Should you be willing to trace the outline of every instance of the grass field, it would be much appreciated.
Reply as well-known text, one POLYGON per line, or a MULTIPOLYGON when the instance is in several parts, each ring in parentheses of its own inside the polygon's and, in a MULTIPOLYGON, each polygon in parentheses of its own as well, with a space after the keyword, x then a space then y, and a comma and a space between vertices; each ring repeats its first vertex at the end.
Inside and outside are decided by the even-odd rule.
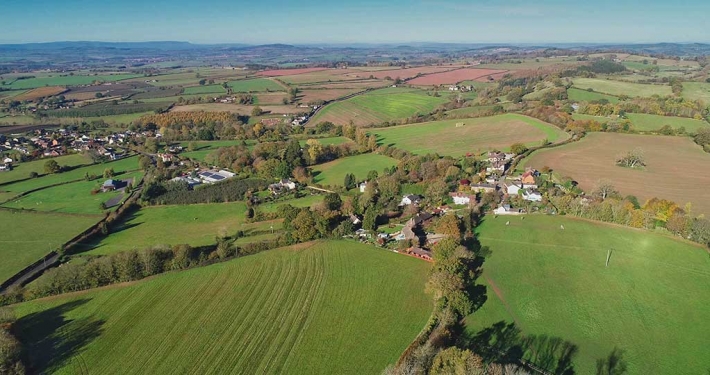
POLYGON ((524 166, 531 166, 539 169, 545 166, 551 167, 558 176, 569 176, 578 181, 582 189, 589 191, 593 190, 600 179, 608 179, 622 195, 636 195, 642 204, 646 200, 654 197, 672 200, 682 206, 688 202, 692 203, 694 213, 710 215, 710 202, 707 198, 707 186, 710 181, 710 176, 704 173, 697 173, 705 166, 710 165, 710 154, 706 153, 688 137, 678 137, 600 133, 590 133, 580 141, 552 149, 535 152, 523 162, 524 166), (644 152, 647 166, 642 170, 619 167, 615 163, 617 156, 640 147, 644 152))
POLYGON ((187 95, 202 94, 208 94, 212 93, 219 94, 225 94, 226 90, 220 85, 214 85, 196 86, 190 87, 186 87, 182 92, 187 95))
POLYGON ((268 79, 258 78, 259 79, 242 80, 229 82, 228 85, 232 88, 234 92, 250 92, 273 91, 284 91, 283 87, 277 83, 273 81, 268 79))
POLYGON ((632 97, 649 97, 653 95, 666 96, 672 95, 671 87, 667 85, 659 85, 632 83, 610 80, 590 78, 575 78, 573 81, 576 88, 585 90, 591 88, 596 92, 608 94, 616 96, 625 95, 632 97))
POLYGON ((353 173, 360 182, 367 177, 368 172, 374 170, 381 174, 384 169, 397 165, 397 160, 383 155, 369 153, 340 159, 311 167, 314 172, 314 182, 320 184, 327 186, 335 186, 343 184, 345 175, 349 173, 353 173))
MULTIPOLYGON (((346 143, 352 143, 353 141, 346 137, 341 137, 336 137, 316 138, 312 138, 318 141, 321 145, 333 145, 335 146, 346 143)), ((301 140, 298 142, 302 145, 300 146, 305 146, 308 140, 309 139, 303 139, 305 140, 301 140)))
POLYGON ((4 281, 50 252, 98 222, 103 216, 78 216, 61 214, 39 213, 24 213, 0 210, 0 228, 4 228, 0 241, 0 282, 4 281))
MULTIPOLYGON (((91 193, 92 189, 100 189, 101 185, 106 179, 100 179, 92 181, 83 181, 61 185, 37 191, 2 205, 5 207, 29 210, 84 214, 100 214, 104 212, 100 207, 100 203, 105 203, 112 199, 123 195, 123 192, 112 192, 100 193, 93 195, 91 193)), ((142 172, 135 172, 121 175, 117 179, 124 180, 133 179, 137 182, 142 177, 142 172)))
POLYGON ((240 374, 378 374, 398 357, 424 326, 433 307, 431 300, 423 291, 429 265, 423 261, 351 242, 337 242, 308 244, 267 252, 201 268, 168 274, 128 285, 26 303, 16 306, 20 338, 30 354, 29 360, 41 373, 74 374, 81 371, 102 374, 221 374, 226 372, 240 374))
MULTIPOLYGON (((466 319, 467 330, 473 335, 489 327, 493 332, 500 331, 492 326, 499 322, 514 323, 534 345, 521 344, 530 359, 535 352, 543 359, 554 346, 541 344, 543 335, 568 341, 578 349, 572 360, 577 374, 594 374, 596 369, 595 360, 605 358, 616 348, 623 350, 629 374, 702 374, 710 367, 710 360, 702 344, 710 334, 710 293, 710 259, 705 249, 660 235, 638 230, 568 218, 548 216, 527 216, 525 220, 487 217, 478 229, 481 244, 490 248, 491 254, 486 259, 481 279, 487 286, 487 300, 481 309, 466 319), (604 267, 608 249, 613 249, 609 266, 604 267)), ((520 344, 520 340, 509 339, 507 344, 520 344)), ((553 371, 557 361, 552 361, 549 371, 553 371)))
POLYGON ((706 105, 710 105, 710 83, 692 82, 684 82, 682 96, 687 99, 695 100, 699 100, 703 101, 706 105))
MULTIPOLYGON (((230 147, 243 144, 241 140, 222 140, 220 141, 204 141, 182 142, 181 145, 186 148, 187 148, 190 143, 194 143, 196 147, 194 151, 189 151, 181 153, 180 156, 202 161, 204 161, 206 156, 219 148, 230 147)), ((255 145, 254 141, 246 141, 248 147, 255 145)))
POLYGON ((348 124, 351 120, 357 125, 377 124, 406 118, 416 114, 427 114, 433 111, 440 105, 446 102, 445 98, 429 96, 422 90, 399 88, 388 88, 370 92, 344 101, 334 103, 327 106, 308 123, 313 124, 328 121, 341 125, 348 124))
POLYGON ((597 101, 602 99, 606 99, 611 103, 618 103, 619 99, 615 96, 603 94, 596 92, 591 92, 584 90, 572 87, 567 90, 568 99, 574 101, 583 101, 587 102, 592 101, 597 101))
POLYGON ((687 118, 663 116, 644 114, 628 113, 626 115, 632 123, 634 130, 641 131, 655 131, 666 125, 668 125, 675 129, 682 127, 684 127, 688 133, 695 133, 698 129, 710 127, 710 123, 704 121, 687 118))
MULTIPOLYGON (((41 159, 33 161, 14 164, 13 170, 0 173, 0 183, 7 183, 28 178, 29 178, 30 173, 35 172, 39 174, 44 174, 44 164, 50 159, 41 159)), ((91 163, 91 159, 86 156, 79 154, 72 154, 53 158, 60 166, 76 166, 91 163)), ((0 190, 4 190, 1 186, 0 190)))
POLYGON ((552 143, 566 138, 567 134, 558 128, 535 119, 515 114, 506 114, 497 116, 481 118, 448 120, 378 129, 372 131, 377 134, 379 143, 385 145, 391 145, 417 154, 436 153, 441 155, 460 156, 470 153, 480 153, 492 149, 508 150, 513 143, 519 142, 531 145, 539 145, 542 140, 546 139, 552 143), (464 126, 456 127, 460 123, 466 124, 464 126))
POLYGON ((114 75, 108 75, 86 76, 79 75, 69 76, 42 77, 20 80, 15 81, 3 87, 14 89, 29 89, 47 86, 64 86, 83 85, 90 84, 96 81, 111 82, 134 78, 138 77, 142 77, 142 75, 130 74, 118 74, 114 75))

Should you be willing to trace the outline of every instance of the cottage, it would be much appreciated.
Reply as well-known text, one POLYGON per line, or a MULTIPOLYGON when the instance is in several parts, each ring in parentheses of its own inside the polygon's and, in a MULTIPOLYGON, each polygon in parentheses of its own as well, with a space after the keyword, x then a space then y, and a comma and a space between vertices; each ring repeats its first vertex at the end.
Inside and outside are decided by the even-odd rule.
POLYGON ((509 204, 504 204, 495 209, 494 212, 495 215, 517 215, 521 214, 520 210, 513 209, 509 204))
POLYGON ((296 189, 297 185, 297 184, 289 179, 281 179, 279 183, 284 187, 290 190, 292 190, 296 189))
POLYGON ((505 161, 506 159, 506 154, 503 153, 499 151, 490 151, 492 152, 488 152, 488 158, 487 160, 492 163, 497 162, 505 161))
POLYGON ((462 192, 461 192, 453 192, 449 194, 453 199, 455 205, 469 205, 473 200, 475 203, 476 197, 462 192))
POLYGON ((174 159, 174 155, 173 155, 169 153, 160 153, 156 155, 165 163, 170 162, 172 162, 174 159))
POLYGON ((12 159, 8 157, 7 157, 3 159, 3 163, 7 165, 13 163, 13 159, 12 159))
POLYGON ((355 214, 351 214, 350 213, 349 218, 352 223, 352 224, 356 226, 361 224, 362 222, 362 220, 355 214))
POLYGON ((513 183, 505 183, 504 186, 505 190, 508 195, 518 195, 519 193, 523 188, 523 187, 515 182, 511 182, 513 183))
POLYGON ((399 205, 400 206, 405 206, 415 204, 413 205, 418 205, 421 201, 422 197, 421 197, 417 195, 404 195, 399 205))

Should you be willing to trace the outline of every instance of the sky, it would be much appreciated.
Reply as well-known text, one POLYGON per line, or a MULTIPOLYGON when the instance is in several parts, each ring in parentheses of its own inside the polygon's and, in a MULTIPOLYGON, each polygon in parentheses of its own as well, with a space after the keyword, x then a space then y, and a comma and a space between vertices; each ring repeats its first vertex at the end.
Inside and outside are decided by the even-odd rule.
POLYGON ((256 0, 0 0, 0 43, 20 43, 62 41, 186 41, 196 43, 240 43, 255 44, 278 43, 304 44, 319 43, 396 43, 419 42, 476 43, 642 43, 665 42, 710 42, 710 0, 599 0, 591 1, 543 0, 256 0))

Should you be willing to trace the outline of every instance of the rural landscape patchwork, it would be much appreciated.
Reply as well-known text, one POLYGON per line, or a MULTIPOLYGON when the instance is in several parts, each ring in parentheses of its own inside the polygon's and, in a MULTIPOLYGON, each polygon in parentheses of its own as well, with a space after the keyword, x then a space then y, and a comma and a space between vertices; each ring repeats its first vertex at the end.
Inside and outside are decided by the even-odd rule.
MULTIPOLYGON (((671 20, 662 35, 631 18, 621 26, 585 5, 555 11, 598 18, 609 30, 587 41, 586 21, 549 28, 529 23, 548 16, 550 1, 507 6, 451 1, 433 4, 368 5, 375 14, 369 20, 363 4, 280 3, 265 17, 263 4, 221 4, 235 15, 172 9, 151 21, 107 4, 38 1, 48 11, 31 17, 20 2, 0 5, 9 23, 0 24, 0 374, 244 374, 533 375, 710 374, 710 45, 694 37, 681 11, 665 14, 663 2, 651 0, 641 14, 656 28, 665 29, 658 17, 671 20), (115 18, 96 28, 101 13, 115 12, 115 18), (17 18, 38 30, 18 33, 17 18), (343 20, 310 25, 317 15, 343 20), (466 25, 463 16, 482 21, 487 27, 466 25), (425 14, 442 23, 419 25, 425 14), (200 42, 158 41, 190 39, 183 26, 200 42), (50 20, 74 12, 61 25, 50 20), (208 26, 231 18, 232 24, 208 26)), ((126 0, 140 10, 158 9, 159 2, 126 0)), ((700 2, 692 13, 709 14, 710 6, 700 2)), ((608 13, 625 10, 631 1, 621 0, 608 13)))

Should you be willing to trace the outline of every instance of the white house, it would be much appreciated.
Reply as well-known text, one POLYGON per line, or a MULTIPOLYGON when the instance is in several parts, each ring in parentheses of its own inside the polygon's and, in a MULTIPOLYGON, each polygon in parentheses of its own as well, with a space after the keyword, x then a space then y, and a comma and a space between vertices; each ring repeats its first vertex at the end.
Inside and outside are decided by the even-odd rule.
POLYGON ((474 202, 476 200, 475 196, 473 196, 466 194, 462 192, 453 192, 449 194, 453 199, 455 205, 469 205, 473 199, 474 202))
POLYGON ((490 166, 486 168, 487 173, 497 172, 504 173, 506 169, 506 162, 504 161, 493 161, 490 166))
POLYGON ((404 206, 414 204, 419 204, 422 198, 420 196, 416 195, 404 195, 399 205, 400 206, 404 206))
POLYGON ((359 184, 359 189, 360 193, 364 193, 366 189, 368 184, 367 181, 366 181, 359 184))
POLYGON ((495 209, 494 212, 495 215, 519 215, 521 211, 513 209, 512 209, 510 205, 506 204, 504 204, 495 209))
POLYGON ((297 184, 289 179, 283 179, 279 182, 281 186, 282 186, 289 189, 289 190, 293 190, 296 189, 297 184))
POLYGON ((3 159, 3 163, 5 164, 9 164, 13 163, 13 159, 12 159, 8 157, 7 157, 3 159))
POLYGON ((534 202, 541 202, 542 200, 542 196, 539 192, 530 190, 524 190, 522 195, 524 200, 534 202))

